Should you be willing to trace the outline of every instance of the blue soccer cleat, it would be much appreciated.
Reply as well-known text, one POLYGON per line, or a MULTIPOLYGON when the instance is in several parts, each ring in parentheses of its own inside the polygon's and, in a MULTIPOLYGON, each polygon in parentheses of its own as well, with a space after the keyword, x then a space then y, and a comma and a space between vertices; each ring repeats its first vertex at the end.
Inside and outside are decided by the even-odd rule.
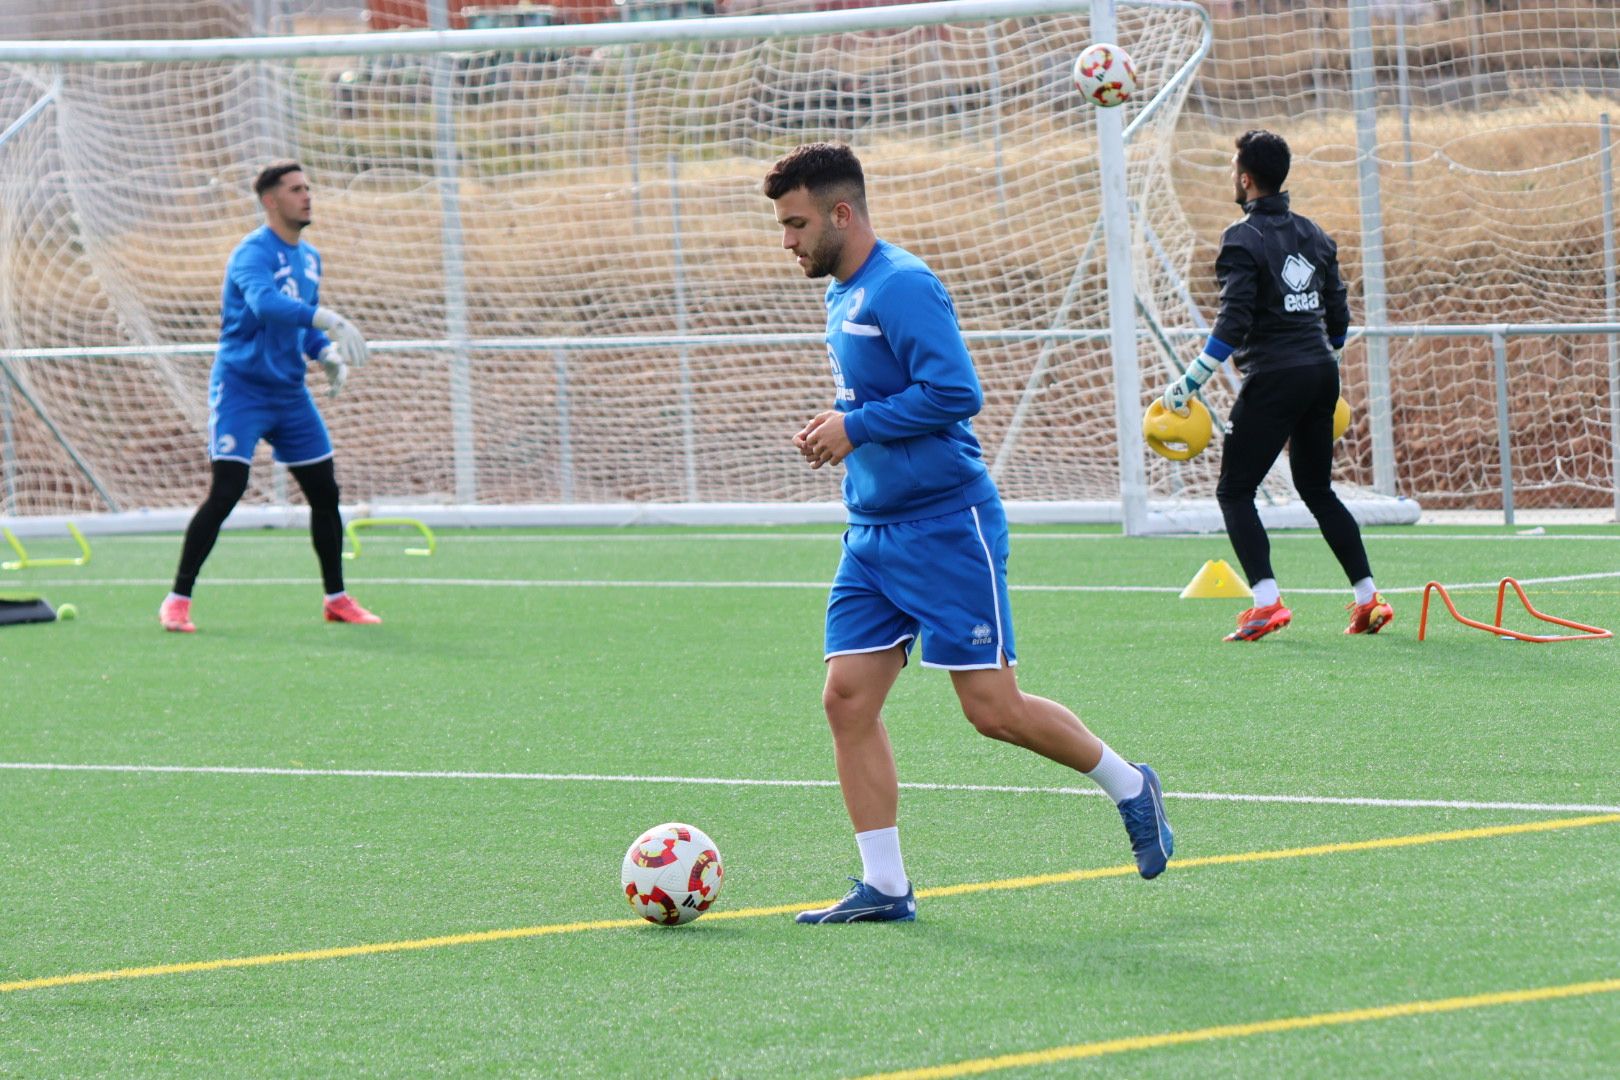
POLYGON ((1135 763, 1144 778, 1144 788, 1138 795, 1117 804, 1131 842, 1140 875, 1146 879, 1154 878, 1164 870, 1173 851, 1173 833, 1163 808, 1163 798, 1159 779, 1153 769, 1144 764, 1135 763))
POLYGON ((904 896, 893 896, 882 893, 858 879, 850 878, 856 884, 841 901, 829 907, 801 912, 796 917, 796 922, 809 924, 840 923, 863 921, 914 921, 916 917, 915 891, 909 886, 904 896))

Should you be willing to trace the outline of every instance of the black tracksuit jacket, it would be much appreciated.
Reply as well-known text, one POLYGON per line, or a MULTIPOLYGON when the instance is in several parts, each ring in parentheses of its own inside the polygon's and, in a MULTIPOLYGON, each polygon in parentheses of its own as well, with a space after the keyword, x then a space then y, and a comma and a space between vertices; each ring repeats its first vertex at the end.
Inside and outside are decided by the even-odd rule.
POLYGON ((1349 322, 1346 287, 1341 279, 1335 242, 1314 222, 1290 211, 1287 192, 1260 197, 1244 205, 1246 216, 1224 230, 1215 269, 1220 287, 1220 311, 1210 336, 1234 348, 1231 359, 1243 374, 1335 362, 1336 348, 1342 346, 1349 322))

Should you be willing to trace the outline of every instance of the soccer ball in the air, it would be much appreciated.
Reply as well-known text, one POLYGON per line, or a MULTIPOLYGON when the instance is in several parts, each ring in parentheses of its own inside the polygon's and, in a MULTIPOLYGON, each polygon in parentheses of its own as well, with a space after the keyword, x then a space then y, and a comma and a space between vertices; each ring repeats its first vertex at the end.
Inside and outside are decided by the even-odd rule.
POLYGON ((1120 46, 1109 43, 1095 43, 1085 49, 1076 60, 1073 70, 1074 84, 1086 98, 1095 105, 1106 107, 1118 106, 1131 97, 1138 87, 1135 66, 1129 55, 1120 46))
POLYGON ((693 921, 710 908, 719 894, 723 877, 720 855, 713 841, 699 829, 687 824, 672 822, 656 826, 646 831, 630 846, 623 860, 621 882, 630 906, 646 920, 661 925, 675 925, 693 921))

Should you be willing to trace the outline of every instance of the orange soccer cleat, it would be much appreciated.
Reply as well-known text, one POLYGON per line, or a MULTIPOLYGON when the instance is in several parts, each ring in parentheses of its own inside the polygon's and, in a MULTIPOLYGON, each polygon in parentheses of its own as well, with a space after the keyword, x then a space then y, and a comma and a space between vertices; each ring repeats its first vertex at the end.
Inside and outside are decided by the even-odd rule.
POLYGON ((324 601, 324 617, 326 621, 361 624, 380 624, 382 619, 362 607, 346 593, 334 599, 324 601))
POLYGON ((1222 640, 1229 641, 1255 641, 1290 624, 1292 615, 1290 609, 1286 608, 1279 599, 1276 603, 1262 607, 1254 607, 1246 610, 1239 616, 1237 629, 1222 640))
POLYGON ((191 599, 186 597, 171 597, 164 600, 160 607, 159 615, 161 627, 166 631, 188 633, 195 633, 197 629, 190 618, 191 599))
POLYGON ((1393 608, 1381 594, 1375 594, 1367 604, 1350 603, 1347 608, 1351 613, 1351 619, 1345 634, 1375 634, 1394 620, 1393 608))

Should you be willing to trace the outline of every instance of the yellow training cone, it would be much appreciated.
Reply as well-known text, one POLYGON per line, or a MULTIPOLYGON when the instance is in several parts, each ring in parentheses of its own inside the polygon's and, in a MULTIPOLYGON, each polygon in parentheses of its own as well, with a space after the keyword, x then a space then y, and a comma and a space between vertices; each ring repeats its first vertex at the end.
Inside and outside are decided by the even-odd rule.
POLYGON ((1179 598, 1245 598, 1253 595, 1241 576, 1223 559, 1207 560, 1181 593, 1179 598))

